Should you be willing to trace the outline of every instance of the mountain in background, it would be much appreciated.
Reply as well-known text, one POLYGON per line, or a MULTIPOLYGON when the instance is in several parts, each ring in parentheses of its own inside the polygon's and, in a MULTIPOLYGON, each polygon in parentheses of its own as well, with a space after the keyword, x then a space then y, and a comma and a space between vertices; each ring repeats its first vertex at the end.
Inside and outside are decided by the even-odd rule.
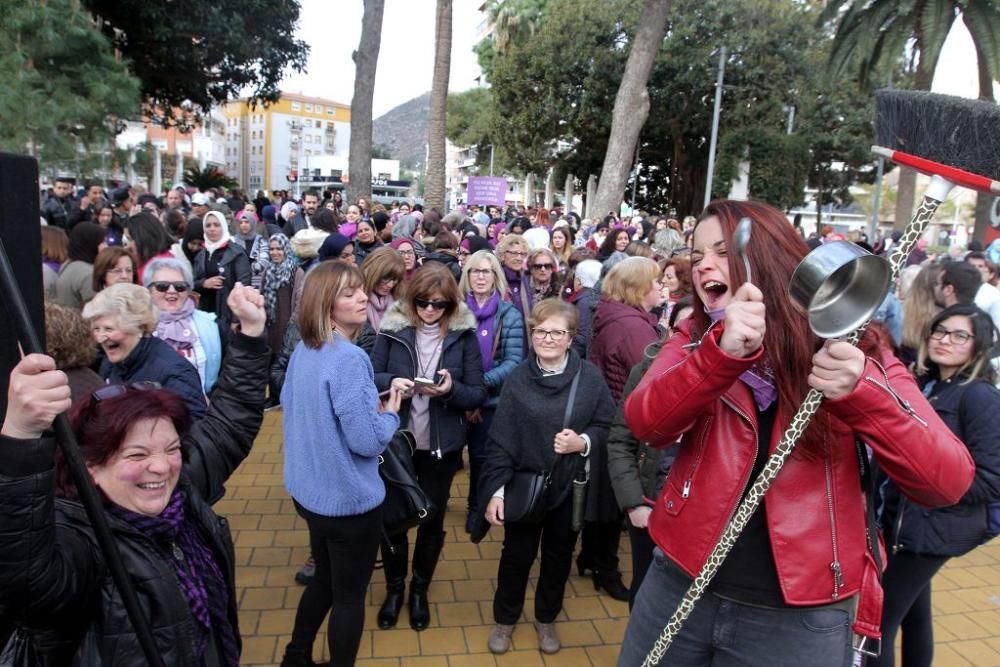
POLYGON ((430 91, 423 95, 397 106, 373 121, 373 145, 377 151, 386 153, 388 157, 400 160, 402 167, 410 170, 421 171, 424 165, 426 152, 427 129, 430 101, 430 91))

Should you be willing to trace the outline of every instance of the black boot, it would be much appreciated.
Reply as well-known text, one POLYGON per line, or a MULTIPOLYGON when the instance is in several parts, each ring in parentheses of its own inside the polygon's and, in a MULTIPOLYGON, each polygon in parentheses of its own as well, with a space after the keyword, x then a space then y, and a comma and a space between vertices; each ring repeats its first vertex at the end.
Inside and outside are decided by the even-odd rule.
POLYGON ((411 581, 409 602, 410 612, 410 624, 413 629, 419 631, 427 628, 430 621, 429 602, 427 596, 427 592, 443 546, 446 533, 442 533, 422 539, 418 538, 415 545, 413 563, 413 573, 411 581))
POLYGON ((629 601, 629 591, 623 583, 621 573, 616 570, 609 570, 607 571, 595 571, 593 574, 593 579, 595 590, 599 590, 604 589, 613 599, 621 601, 629 601))
POLYGON ((316 667, 311 656, 311 650, 297 649, 289 645, 286 649, 280 665, 283 667, 316 667))
POLYGON ((390 545, 385 542, 381 545, 384 570, 387 584, 386 597, 379 611, 377 619, 378 627, 383 630, 395 627, 402 607, 405 594, 405 580, 407 572, 408 557, 406 540, 399 544, 390 545))

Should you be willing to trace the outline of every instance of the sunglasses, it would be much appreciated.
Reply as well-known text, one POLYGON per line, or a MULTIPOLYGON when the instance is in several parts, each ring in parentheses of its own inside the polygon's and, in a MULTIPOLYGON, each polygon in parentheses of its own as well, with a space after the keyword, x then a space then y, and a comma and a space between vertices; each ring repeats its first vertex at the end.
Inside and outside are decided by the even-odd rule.
POLYGON ((176 292, 181 293, 186 292, 189 288, 187 282, 178 282, 158 281, 152 283, 149 285, 159 292, 164 293, 168 292, 169 288, 173 287, 176 292))
POLYGON ((542 270, 546 270, 550 271, 554 269, 554 265, 550 263, 544 263, 540 264, 534 264, 530 267, 533 269, 542 270))
POLYGON ((414 303, 418 309, 424 309, 431 308, 437 311, 442 311, 449 307, 450 303, 449 301, 434 301, 418 298, 414 298, 414 303))
POLYGON ((162 385, 154 381, 142 381, 126 384, 110 384, 102 387, 94 391, 91 395, 91 406, 95 405, 100 402, 121 396, 131 390, 144 391, 149 391, 162 389, 162 385))

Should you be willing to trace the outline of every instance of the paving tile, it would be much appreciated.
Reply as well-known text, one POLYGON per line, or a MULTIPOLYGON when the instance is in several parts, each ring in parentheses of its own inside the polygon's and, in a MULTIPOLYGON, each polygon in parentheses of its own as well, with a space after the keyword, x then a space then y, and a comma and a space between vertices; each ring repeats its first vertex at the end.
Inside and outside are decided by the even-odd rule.
MULTIPOLYGON (((615 664, 628 619, 628 606, 594 590, 591 578, 576 576, 575 568, 567 584, 564 608, 556 623, 564 649, 552 657, 540 654, 531 618, 539 563, 534 563, 523 613, 513 635, 513 651, 503 656, 492 656, 485 647, 493 626, 492 601, 504 530, 491 530, 480 544, 472 545, 464 531, 467 470, 456 475, 445 519, 446 544, 429 591, 432 617, 430 629, 418 634, 409 628, 405 606, 397 629, 377 630, 376 615, 386 592, 383 573, 375 571, 369 588, 365 610, 365 624, 356 665, 372 667, 488 667, 500 665, 523 667, 566 665, 611 667, 615 664)), ((216 512, 228 516, 236 543, 237 580, 240 624, 245 646, 241 665, 277 665, 290 638, 295 612, 304 588, 294 583, 294 575, 308 555, 308 532, 304 521, 298 516, 283 485, 281 411, 266 413, 263 427, 249 457, 227 483, 227 496, 215 505, 216 512)), ((1000 540, 948 562, 934 580, 935 667, 1000 666, 1000 540)), ((626 583, 630 580, 629 539, 623 534, 619 554, 626 583)), ((325 621, 313 648, 316 661, 327 659, 325 621)))

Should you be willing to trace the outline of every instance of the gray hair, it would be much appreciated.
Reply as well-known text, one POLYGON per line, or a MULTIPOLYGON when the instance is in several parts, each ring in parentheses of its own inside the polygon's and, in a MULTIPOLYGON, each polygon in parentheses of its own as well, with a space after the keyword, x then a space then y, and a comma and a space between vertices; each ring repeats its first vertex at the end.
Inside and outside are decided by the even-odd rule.
POLYGON ((148 289, 133 284, 119 283, 98 292, 93 299, 84 306, 82 316, 90 323, 99 318, 110 317, 115 318, 120 329, 145 336, 150 334, 156 329, 159 319, 159 310, 153 305, 148 289))
POLYGON ((189 289, 193 289, 194 285, 194 281, 192 271, 190 266, 184 262, 172 257, 168 258, 164 257, 151 260, 145 267, 142 279, 144 287, 149 288, 153 281, 153 277, 158 270, 165 269, 172 270, 181 274, 189 289))
POLYGON ((581 285, 588 288, 593 288, 600 278, 602 266, 598 260, 592 259, 587 259, 578 263, 575 268, 575 278, 580 281, 581 285))

